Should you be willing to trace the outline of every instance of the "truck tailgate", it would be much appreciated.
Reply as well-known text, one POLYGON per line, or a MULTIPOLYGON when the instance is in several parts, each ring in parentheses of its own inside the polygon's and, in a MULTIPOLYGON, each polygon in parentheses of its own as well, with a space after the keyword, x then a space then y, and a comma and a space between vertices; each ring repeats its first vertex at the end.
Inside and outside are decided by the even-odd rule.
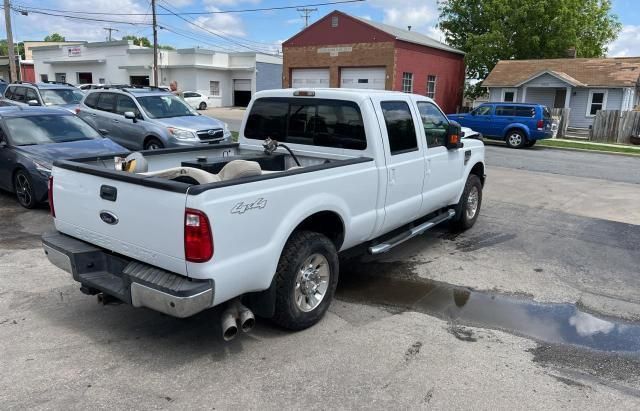
POLYGON ((53 174, 53 197, 56 217, 55 224, 58 231, 111 251, 186 276, 186 269, 184 251, 184 217, 186 194, 107 178, 77 171, 54 167, 53 174))

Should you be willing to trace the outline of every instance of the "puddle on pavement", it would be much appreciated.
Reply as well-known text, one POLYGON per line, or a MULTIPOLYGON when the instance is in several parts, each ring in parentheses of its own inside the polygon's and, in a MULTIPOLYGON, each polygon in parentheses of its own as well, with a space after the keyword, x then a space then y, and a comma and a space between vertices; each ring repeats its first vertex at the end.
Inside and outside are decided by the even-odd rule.
POLYGON ((573 304, 549 304, 536 302, 528 298, 497 293, 473 291, 469 289, 431 281, 407 274, 410 270, 405 263, 359 263, 356 268, 349 266, 342 272, 336 296, 340 300, 357 303, 381 305, 392 311, 415 311, 431 315, 457 324, 501 330, 549 344, 568 344, 603 351, 640 355, 640 325, 633 323, 603 318, 581 311, 573 304))

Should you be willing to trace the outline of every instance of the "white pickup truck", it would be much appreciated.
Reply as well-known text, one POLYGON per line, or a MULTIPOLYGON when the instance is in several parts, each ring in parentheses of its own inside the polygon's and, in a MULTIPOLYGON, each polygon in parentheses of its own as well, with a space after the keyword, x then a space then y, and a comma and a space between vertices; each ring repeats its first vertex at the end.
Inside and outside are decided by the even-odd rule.
POLYGON ((469 229, 478 218, 485 178, 484 145, 480 140, 461 138, 459 125, 450 122, 434 102, 423 96, 384 91, 331 89, 300 90, 284 89, 256 93, 243 120, 238 143, 142 152, 121 171, 113 156, 55 162, 50 182, 50 206, 57 230, 43 235, 44 251, 53 264, 71 273, 83 292, 123 301, 137 307, 145 307, 181 318, 224 303, 228 306, 222 316, 224 337, 230 339, 241 329, 247 330, 254 324, 253 312, 293 331, 309 327, 323 317, 334 295, 339 273, 338 253, 357 248, 378 255, 444 221, 459 229, 469 229))

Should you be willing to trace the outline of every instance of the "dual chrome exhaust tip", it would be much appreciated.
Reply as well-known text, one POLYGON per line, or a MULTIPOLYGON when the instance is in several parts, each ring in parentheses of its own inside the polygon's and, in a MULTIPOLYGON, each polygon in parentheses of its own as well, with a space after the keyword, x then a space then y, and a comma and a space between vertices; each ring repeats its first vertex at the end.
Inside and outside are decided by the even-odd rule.
POLYGON ((255 325, 255 317, 252 311, 241 303, 238 298, 230 302, 225 310, 222 314, 221 319, 222 336, 225 341, 231 341, 237 336, 240 329, 243 332, 248 333, 255 325))

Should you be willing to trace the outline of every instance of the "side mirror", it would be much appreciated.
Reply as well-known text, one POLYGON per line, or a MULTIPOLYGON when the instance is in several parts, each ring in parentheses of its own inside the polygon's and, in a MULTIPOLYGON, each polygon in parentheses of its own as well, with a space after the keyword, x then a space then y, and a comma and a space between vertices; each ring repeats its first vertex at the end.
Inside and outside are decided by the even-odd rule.
POLYGON ((131 111, 126 111, 128 112, 124 112, 124 115, 125 119, 128 119, 133 121, 134 122, 138 121, 135 113, 131 111))
POLYGON ((447 133, 447 139, 445 145, 447 149, 457 149, 463 146, 461 139, 462 132, 461 131, 461 127, 457 122, 452 121, 449 125, 447 133))
POLYGON ((109 133, 109 131, 105 129, 98 129, 98 132, 103 136, 107 136, 109 133))
POLYGON ((33 99, 31 100, 30 100, 26 103, 30 106, 40 106, 40 104, 37 100, 33 99))

